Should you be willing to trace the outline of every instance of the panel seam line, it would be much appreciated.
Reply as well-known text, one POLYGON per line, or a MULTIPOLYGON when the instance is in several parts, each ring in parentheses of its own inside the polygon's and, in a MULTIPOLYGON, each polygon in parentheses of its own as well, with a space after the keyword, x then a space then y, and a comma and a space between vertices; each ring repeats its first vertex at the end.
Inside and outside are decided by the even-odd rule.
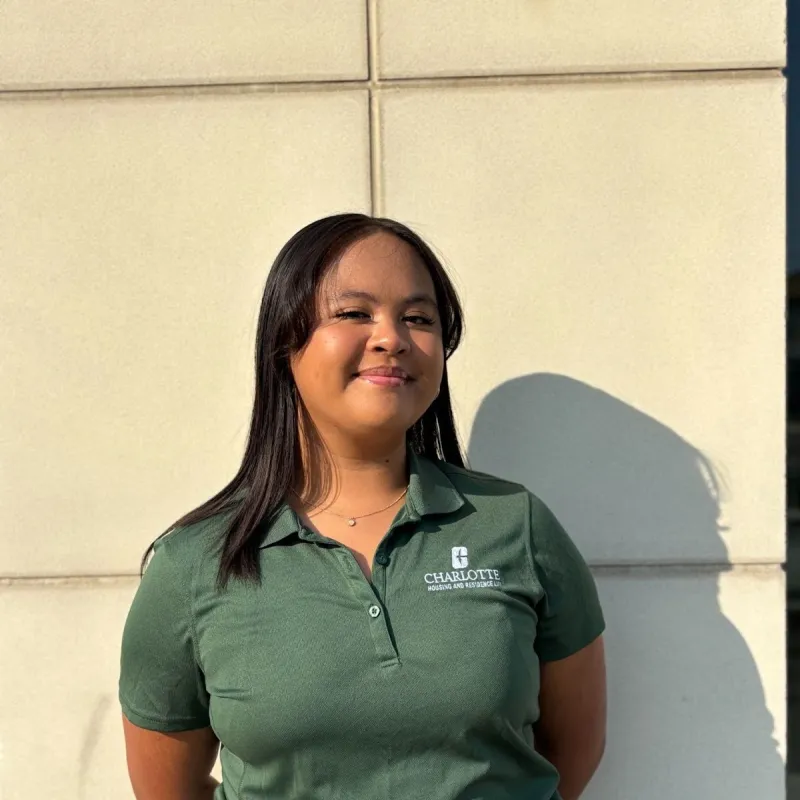
POLYGON ((380 138, 380 109, 377 94, 380 85, 379 74, 379 52, 378 7, 377 0, 365 0, 367 20, 368 76, 368 118, 370 197, 370 211, 373 216, 383 216, 383 207, 380 138))
POLYGON ((780 65, 727 68, 712 67, 696 69, 605 71, 503 74, 480 76, 437 76, 381 79, 373 75, 366 81, 362 79, 291 81, 253 81, 169 84, 148 83, 106 86, 94 85, 78 87, 0 88, 0 101, 50 99, 168 96, 177 95, 182 97, 231 94, 277 94, 295 92, 346 92, 366 88, 375 94, 392 89, 428 89, 473 88, 503 86, 568 85, 586 83, 612 84, 622 82, 647 82, 693 80, 740 80, 774 78, 783 75, 783 69, 780 65))

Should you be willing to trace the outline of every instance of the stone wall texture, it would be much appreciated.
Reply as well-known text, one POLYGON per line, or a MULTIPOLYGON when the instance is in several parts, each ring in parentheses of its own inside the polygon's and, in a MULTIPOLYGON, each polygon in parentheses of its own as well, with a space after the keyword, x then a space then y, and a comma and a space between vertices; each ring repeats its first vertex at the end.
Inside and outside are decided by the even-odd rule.
POLYGON ((386 214, 413 225, 443 255, 464 297, 469 334, 450 366, 459 424, 473 467, 523 481, 556 510, 593 566, 606 609, 610 691, 609 745, 604 763, 585 796, 590 800, 783 798, 785 745, 784 582, 784 5, 778 0, 602 0, 588 5, 578 0, 237 0, 227 3, 11 0, 0 5, 0 612, 0 799, 130 799, 116 693, 119 641, 142 551, 170 522, 214 493, 238 466, 252 398, 251 357, 258 301, 268 267, 284 240, 312 218, 348 209, 386 214))

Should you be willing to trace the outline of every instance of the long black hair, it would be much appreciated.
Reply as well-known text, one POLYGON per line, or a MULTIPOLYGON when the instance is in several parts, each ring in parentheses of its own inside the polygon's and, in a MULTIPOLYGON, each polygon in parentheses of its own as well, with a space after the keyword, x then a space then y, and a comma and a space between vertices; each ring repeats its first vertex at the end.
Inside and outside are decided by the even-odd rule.
MULTIPOLYGON (((230 514, 220 546, 219 587, 224 587, 231 578, 260 581, 259 544, 264 532, 280 510, 302 467, 298 417, 304 413, 290 367, 290 356, 303 348, 316 325, 318 286, 325 275, 350 245, 377 232, 388 232, 412 246, 431 275, 441 320, 445 359, 449 358, 459 345, 463 332, 463 313, 457 293, 435 253, 415 232, 397 221, 348 212, 314 221, 296 233, 280 251, 268 275, 260 308, 255 348, 255 394, 248 438, 242 462, 235 476, 220 492, 176 521, 163 535, 222 513, 230 514)), ((445 363, 439 395, 418 421, 407 431, 407 445, 417 454, 461 466, 465 463, 455 426, 445 363)), ((143 571, 156 542, 143 554, 143 571)), ((303 430, 310 430, 310 421, 303 417, 303 430)))

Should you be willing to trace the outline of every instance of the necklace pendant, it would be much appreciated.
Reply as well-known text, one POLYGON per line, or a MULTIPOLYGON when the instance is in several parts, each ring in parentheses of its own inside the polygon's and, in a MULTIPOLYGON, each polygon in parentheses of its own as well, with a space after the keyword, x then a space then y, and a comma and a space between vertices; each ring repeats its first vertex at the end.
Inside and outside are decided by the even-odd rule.
POLYGON ((351 526, 351 527, 356 525, 356 519, 352 518, 349 518, 347 521, 348 525, 351 526))

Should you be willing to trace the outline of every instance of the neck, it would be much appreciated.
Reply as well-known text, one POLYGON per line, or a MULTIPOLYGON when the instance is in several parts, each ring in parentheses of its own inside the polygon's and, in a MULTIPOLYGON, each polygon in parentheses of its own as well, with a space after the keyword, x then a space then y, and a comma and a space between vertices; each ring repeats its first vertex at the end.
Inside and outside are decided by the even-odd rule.
POLYGON ((302 448, 303 476, 297 483, 295 491, 306 507, 340 509, 346 514, 366 513, 397 498, 408 485, 406 444, 404 440, 394 446, 366 451, 350 447, 336 447, 325 441, 324 448, 312 448, 305 443, 302 448))

